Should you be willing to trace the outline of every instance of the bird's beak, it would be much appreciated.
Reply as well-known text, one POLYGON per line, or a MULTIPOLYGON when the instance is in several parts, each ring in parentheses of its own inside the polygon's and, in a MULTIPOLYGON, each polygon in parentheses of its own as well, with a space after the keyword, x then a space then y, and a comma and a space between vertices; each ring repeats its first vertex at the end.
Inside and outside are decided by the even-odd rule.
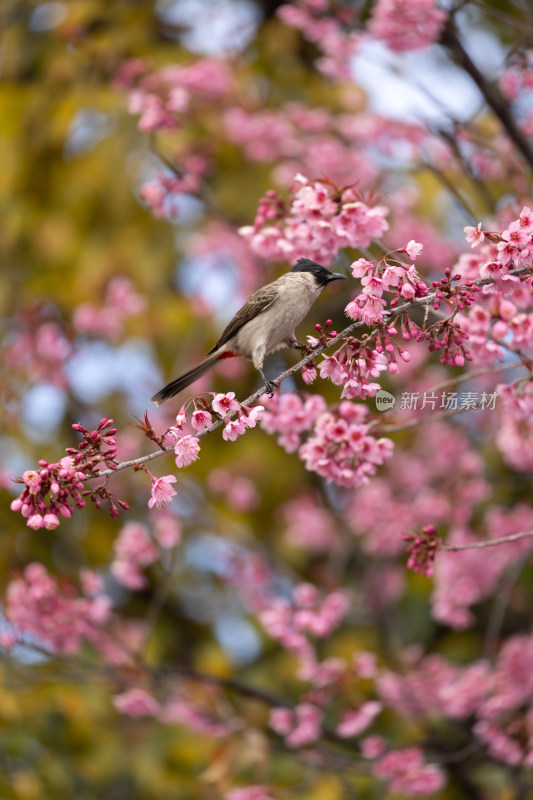
POLYGON ((336 280, 345 279, 348 277, 343 274, 337 273, 331 273, 333 274, 329 275, 327 279, 328 283, 336 280))

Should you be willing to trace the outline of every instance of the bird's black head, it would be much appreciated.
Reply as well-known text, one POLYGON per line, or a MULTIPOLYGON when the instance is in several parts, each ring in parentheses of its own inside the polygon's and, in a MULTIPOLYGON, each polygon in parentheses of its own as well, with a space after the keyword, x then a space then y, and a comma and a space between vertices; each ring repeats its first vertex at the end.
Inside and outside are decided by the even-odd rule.
POLYGON ((346 276, 339 273, 333 273, 325 267, 309 259, 304 258, 300 258, 292 268, 291 272, 308 272, 313 274, 318 285, 323 288, 330 282, 346 278, 346 276))

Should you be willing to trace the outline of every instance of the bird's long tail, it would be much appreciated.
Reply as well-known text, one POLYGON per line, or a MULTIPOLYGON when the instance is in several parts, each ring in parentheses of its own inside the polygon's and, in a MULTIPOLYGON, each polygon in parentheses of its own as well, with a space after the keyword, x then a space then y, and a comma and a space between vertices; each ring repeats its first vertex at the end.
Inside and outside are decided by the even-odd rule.
POLYGON ((151 398, 151 402, 155 403, 158 406, 162 404, 167 400, 174 396, 193 383, 215 366, 220 359, 220 354, 213 354, 205 359, 199 364, 178 378, 168 384, 151 398))

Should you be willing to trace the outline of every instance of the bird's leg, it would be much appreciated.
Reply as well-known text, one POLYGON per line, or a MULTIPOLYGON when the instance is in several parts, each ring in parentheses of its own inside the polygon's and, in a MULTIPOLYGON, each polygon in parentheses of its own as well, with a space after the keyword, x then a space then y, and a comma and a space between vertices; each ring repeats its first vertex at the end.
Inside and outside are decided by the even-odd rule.
POLYGON ((266 377, 261 367, 259 367, 258 370, 265 384, 266 388, 266 393, 270 396, 268 397, 273 397, 276 388, 276 384, 268 379, 266 377))

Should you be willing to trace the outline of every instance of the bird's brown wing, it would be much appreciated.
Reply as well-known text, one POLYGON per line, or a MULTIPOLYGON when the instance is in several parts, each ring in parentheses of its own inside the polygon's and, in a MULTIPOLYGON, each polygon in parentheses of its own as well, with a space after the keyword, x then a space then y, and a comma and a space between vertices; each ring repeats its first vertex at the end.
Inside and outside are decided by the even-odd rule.
POLYGON ((248 322, 270 307, 278 296, 279 292, 276 280, 256 291, 235 315, 225 328, 215 346, 209 351, 208 355, 214 352, 226 343, 248 322))

